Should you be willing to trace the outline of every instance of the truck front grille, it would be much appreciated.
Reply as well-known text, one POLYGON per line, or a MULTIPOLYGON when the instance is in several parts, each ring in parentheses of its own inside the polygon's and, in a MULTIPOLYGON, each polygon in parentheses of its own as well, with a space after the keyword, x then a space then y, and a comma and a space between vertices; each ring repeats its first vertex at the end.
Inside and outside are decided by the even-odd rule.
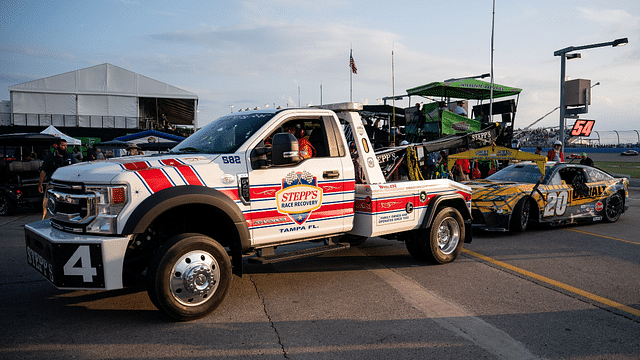
POLYGON ((52 225, 58 228, 75 232, 82 231, 96 218, 96 193, 86 190, 82 184, 73 183, 51 182, 46 195, 48 198, 47 210, 52 220, 52 225))

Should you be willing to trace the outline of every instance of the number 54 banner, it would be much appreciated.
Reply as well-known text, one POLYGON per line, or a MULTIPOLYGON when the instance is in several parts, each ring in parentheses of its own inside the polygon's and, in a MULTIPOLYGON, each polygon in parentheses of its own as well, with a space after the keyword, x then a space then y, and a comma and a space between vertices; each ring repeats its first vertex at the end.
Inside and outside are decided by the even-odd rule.
POLYGON ((581 119, 576 121, 570 133, 572 137, 573 136, 584 136, 589 137, 593 129, 595 122, 595 120, 585 120, 581 119))

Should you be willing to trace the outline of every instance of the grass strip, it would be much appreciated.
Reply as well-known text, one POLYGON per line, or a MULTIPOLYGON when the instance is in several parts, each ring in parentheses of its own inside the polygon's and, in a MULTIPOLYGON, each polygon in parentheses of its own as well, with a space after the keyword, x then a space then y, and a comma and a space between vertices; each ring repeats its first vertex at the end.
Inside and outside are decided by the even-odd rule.
POLYGON ((640 178, 640 163, 634 162, 623 162, 601 161, 594 161, 595 166, 610 173, 628 175, 633 178, 640 178))

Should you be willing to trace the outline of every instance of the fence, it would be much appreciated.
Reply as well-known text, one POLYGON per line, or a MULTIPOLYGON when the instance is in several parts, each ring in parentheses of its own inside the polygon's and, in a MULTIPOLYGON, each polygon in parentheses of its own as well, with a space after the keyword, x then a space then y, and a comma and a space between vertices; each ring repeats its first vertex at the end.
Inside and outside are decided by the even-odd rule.
POLYGON ((583 139, 595 145, 603 146, 608 145, 618 146, 629 145, 640 146, 640 132, 637 130, 625 130, 619 131, 615 130, 605 131, 596 131, 594 130, 589 137, 583 139))
POLYGON ((145 129, 152 128, 156 123, 155 119, 133 117, 115 116, 83 115, 40 114, 28 114, 14 113, 12 125, 19 126, 47 126, 51 125, 63 127, 78 127, 101 128, 145 129))

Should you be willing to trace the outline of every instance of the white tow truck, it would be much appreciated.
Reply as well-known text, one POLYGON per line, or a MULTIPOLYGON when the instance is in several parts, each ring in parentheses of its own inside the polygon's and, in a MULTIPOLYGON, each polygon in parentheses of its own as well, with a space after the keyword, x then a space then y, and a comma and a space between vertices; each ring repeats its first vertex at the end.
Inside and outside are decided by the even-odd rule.
POLYGON ((57 169, 47 192, 49 219, 25 225, 27 262, 60 289, 83 289, 110 290, 123 288, 131 276, 144 276, 149 297, 158 308, 177 320, 189 320, 205 316, 215 310, 225 297, 233 274, 241 276, 244 259, 266 263, 320 254, 360 244, 370 236, 404 241, 410 254, 419 261, 449 263, 458 257, 464 242, 471 242, 471 188, 449 180, 386 182, 358 113, 362 104, 342 103, 315 108, 259 110, 235 113, 217 119, 182 142, 168 154, 128 157, 77 164, 57 169), (315 156, 303 160, 299 152, 300 141, 285 128, 304 129, 310 134, 306 139, 315 148, 315 156), (281 252, 289 244, 311 241, 307 249, 281 252), (344 131, 353 137, 351 150, 344 131))

